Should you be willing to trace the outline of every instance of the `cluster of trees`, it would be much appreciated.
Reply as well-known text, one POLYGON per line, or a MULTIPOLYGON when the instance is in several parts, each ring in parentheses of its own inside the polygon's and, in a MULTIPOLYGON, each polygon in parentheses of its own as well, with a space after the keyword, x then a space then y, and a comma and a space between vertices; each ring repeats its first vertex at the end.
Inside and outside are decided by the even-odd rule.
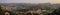
POLYGON ((2 15, 2 11, 1 6, 0 4, 0 15, 2 15))

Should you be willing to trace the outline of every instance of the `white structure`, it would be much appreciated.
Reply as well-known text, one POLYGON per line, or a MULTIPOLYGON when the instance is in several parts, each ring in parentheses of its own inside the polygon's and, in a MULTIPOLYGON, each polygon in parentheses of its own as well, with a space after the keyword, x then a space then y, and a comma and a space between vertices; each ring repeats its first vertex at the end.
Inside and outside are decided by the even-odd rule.
POLYGON ((5 11, 5 15, 10 15, 10 13, 6 12, 5 11))

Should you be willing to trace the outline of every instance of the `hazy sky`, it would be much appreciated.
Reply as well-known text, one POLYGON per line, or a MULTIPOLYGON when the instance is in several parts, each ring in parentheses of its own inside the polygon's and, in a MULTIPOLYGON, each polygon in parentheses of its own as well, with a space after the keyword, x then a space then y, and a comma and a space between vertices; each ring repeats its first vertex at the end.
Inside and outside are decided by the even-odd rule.
POLYGON ((55 3, 60 3, 60 0, 1 0, 2 3, 48 3, 46 2, 55 3))

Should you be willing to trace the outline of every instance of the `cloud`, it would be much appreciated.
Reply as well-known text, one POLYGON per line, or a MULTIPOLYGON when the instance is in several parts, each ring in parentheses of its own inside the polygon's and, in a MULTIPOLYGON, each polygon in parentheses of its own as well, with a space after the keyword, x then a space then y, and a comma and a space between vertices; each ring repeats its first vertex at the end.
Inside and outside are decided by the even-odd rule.
POLYGON ((51 0, 48 2, 53 3, 60 3, 60 0, 51 0))

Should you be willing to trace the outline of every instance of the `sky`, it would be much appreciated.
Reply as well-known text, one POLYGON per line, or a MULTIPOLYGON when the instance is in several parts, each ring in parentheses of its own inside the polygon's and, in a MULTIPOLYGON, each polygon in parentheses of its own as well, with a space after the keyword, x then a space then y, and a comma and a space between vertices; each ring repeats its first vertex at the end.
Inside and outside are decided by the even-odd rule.
POLYGON ((49 1, 47 0, 48 1, 45 0, 2 0, 2 3, 44 3, 49 1))
POLYGON ((60 3, 60 0, 0 0, 2 4, 3 3, 48 3, 46 2, 55 3, 60 3))

